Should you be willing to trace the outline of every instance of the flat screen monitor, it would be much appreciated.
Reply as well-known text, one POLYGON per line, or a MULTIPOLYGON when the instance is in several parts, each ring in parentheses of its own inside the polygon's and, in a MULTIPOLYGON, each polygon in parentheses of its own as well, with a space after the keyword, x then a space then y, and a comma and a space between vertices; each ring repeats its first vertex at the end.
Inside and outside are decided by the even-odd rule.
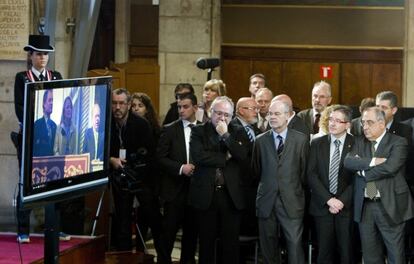
POLYGON ((27 83, 25 89, 23 136, 21 172, 20 179, 20 198, 25 208, 35 203, 57 201, 81 195, 87 191, 101 187, 107 184, 108 180, 109 160, 109 148, 111 109, 110 101, 112 78, 108 77, 86 78, 27 83))

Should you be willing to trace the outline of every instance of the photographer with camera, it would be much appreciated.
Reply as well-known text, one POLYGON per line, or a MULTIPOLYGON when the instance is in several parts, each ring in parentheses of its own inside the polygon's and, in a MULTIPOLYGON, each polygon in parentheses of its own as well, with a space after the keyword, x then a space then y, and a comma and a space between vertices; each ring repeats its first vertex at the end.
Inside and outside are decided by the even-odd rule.
MULTIPOLYGON (((120 251, 127 251, 132 249, 132 233, 131 229, 133 204, 136 196, 139 203, 141 215, 138 219, 139 227, 146 226, 150 226, 157 254, 160 253, 160 243, 159 239, 161 227, 161 216, 157 197, 154 193, 155 185, 158 184, 156 175, 152 174, 154 165, 155 155, 155 144, 150 127, 146 120, 136 115, 130 113, 131 103, 131 97, 128 91, 122 87, 112 92, 112 114, 111 137, 110 163, 113 170, 111 184, 115 207, 115 214, 112 234, 114 235, 115 248, 120 251)), ((145 232, 142 232, 145 238, 145 232)))

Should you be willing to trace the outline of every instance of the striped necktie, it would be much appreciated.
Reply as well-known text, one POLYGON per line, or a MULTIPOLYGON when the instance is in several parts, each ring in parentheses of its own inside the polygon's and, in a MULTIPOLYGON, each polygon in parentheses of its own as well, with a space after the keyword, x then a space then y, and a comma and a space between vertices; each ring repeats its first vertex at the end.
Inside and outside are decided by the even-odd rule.
POLYGON ((245 126, 244 127, 248 136, 250 142, 253 142, 255 138, 252 130, 250 127, 250 126, 247 125, 245 126))
POLYGON ((278 134, 277 138, 279 141, 279 143, 277 149, 277 153, 280 158, 282 152, 284 148, 284 146, 283 137, 279 135, 278 134))
POLYGON ((338 177, 340 158, 340 152, 339 148, 341 144, 341 143, 337 138, 334 142, 335 145, 335 149, 333 154, 332 157, 329 170, 329 189, 330 193, 335 194, 336 194, 338 185, 338 177))

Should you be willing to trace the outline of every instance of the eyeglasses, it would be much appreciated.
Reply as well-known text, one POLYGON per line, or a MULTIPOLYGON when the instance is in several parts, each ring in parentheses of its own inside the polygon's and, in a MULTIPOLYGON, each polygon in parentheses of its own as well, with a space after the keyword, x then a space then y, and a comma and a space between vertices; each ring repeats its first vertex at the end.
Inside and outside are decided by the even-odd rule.
POLYGON ((212 109, 212 112, 219 116, 224 116, 226 118, 231 118, 232 116, 232 114, 220 111, 215 111, 217 110, 212 109))
POLYGON ((350 121, 345 121, 338 119, 332 118, 328 118, 328 121, 332 123, 343 124, 345 124, 349 122, 350 121))
POLYGON ((257 112, 259 112, 259 108, 255 107, 241 107, 239 108, 251 110, 257 112))
POLYGON ((376 122, 377 121, 369 120, 362 120, 360 123, 363 128, 366 124, 369 128, 370 127, 373 126, 376 122))
POLYGON ((267 115, 267 117, 276 116, 278 117, 284 114, 286 114, 286 112, 268 112, 267 115))

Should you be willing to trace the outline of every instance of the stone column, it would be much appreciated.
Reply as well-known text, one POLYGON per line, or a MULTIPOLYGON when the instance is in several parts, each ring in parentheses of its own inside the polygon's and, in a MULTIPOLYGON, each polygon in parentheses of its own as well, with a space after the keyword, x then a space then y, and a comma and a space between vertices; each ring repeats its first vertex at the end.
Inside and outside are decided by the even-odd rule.
MULTIPOLYGON (((207 71, 198 69, 195 64, 196 60, 200 57, 211 57, 220 55, 221 34, 220 29, 220 0, 169 0, 167 1, 160 1, 159 6, 159 57, 158 59, 160 67, 160 116, 163 117, 168 109, 170 104, 174 99, 173 91, 177 83, 184 82, 190 83, 194 86, 199 101, 202 99, 201 94, 202 87, 207 78, 207 71)), ((213 78, 219 78, 219 69, 213 73, 213 78)))
POLYGON ((414 3, 411 1, 405 1, 406 5, 405 4, 406 16, 406 30, 404 61, 403 87, 403 92, 402 105, 406 107, 414 107, 414 3))
POLYGON ((131 11, 130 7, 131 5, 130 0, 119 0, 114 4, 116 5, 115 12, 115 63, 123 63, 128 62, 129 58, 129 41, 130 19, 130 15, 131 11))

